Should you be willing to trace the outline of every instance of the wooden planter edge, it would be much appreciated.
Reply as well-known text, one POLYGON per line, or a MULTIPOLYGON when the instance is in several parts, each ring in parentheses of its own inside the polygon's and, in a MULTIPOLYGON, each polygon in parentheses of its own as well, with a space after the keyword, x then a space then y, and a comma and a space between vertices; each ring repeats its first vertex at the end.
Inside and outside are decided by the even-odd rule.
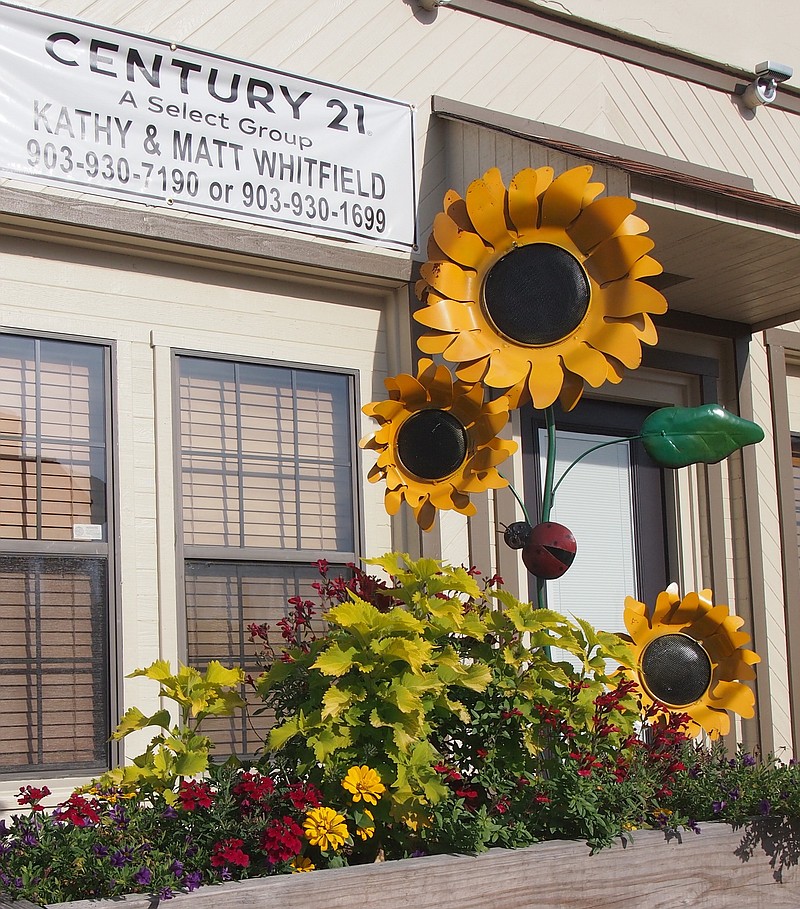
MULTIPOLYGON (((760 820, 739 828, 713 823, 700 824, 701 834, 686 832, 668 838, 661 831, 638 831, 629 839, 592 855, 584 842, 550 841, 517 850, 493 850, 476 856, 440 855, 370 865, 253 879, 204 887, 168 901, 165 907, 200 909, 253 909, 271 904, 286 909, 395 909, 412 905, 417 909, 525 909, 534 905, 539 909, 640 909, 645 892, 648 909, 672 909, 677 905, 690 905, 696 909, 733 909, 746 905, 751 909, 797 909, 800 905, 800 825, 760 820)), ((139 894, 112 900, 86 900, 52 905, 55 909, 154 909, 159 899, 139 894)))

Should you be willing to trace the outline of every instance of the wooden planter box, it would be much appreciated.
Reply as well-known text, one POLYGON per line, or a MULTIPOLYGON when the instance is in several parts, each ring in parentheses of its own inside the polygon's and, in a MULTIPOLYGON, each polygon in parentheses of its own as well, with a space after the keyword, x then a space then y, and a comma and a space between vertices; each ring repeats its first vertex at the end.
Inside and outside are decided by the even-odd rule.
MULTIPOLYGON (((661 831, 638 831, 633 841, 591 855, 585 843, 553 841, 514 851, 496 850, 477 856, 433 856, 379 864, 272 877, 205 887, 167 902, 166 909, 268 909, 472 909, 665 909, 685 906, 694 909, 794 909, 800 908, 800 827, 764 820, 739 829, 720 824, 702 824, 700 835, 688 832, 667 840, 661 831)), ((72 909, 152 909, 159 902, 145 895, 132 895, 120 900, 80 901, 57 906, 72 909)))

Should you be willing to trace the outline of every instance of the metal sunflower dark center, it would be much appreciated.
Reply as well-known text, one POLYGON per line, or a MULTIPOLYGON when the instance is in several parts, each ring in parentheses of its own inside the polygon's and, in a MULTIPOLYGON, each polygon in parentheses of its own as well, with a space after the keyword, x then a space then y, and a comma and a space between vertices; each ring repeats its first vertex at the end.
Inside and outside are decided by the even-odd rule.
POLYGON ((484 303, 487 314, 500 333, 518 343, 528 345, 548 345, 566 337, 581 323, 588 309, 591 291, 587 275, 578 260, 566 250, 548 243, 535 243, 516 248, 495 263, 487 274, 484 284, 484 303))
POLYGON ((447 477, 462 465, 467 455, 468 439, 466 430, 462 423, 448 412, 436 409, 427 409, 414 414, 403 423, 398 432, 396 445, 398 458, 406 470, 415 476, 427 480, 438 480, 447 477))
POLYGON ((711 684, 712 666, 709 656, 699 643, 685 634, 666 634, 655 639, 647 645, 642 655, 641 666, 642 679, 651 697, 669 706, 680 707, 688 706, 701 699, 711 684))

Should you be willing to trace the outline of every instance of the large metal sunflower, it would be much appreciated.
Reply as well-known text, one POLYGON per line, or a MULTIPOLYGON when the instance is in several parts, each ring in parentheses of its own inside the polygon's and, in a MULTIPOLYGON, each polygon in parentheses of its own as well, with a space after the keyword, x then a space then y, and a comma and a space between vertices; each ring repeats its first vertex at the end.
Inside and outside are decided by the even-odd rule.
POLYGON ((510 417, 506 396, 484 403, 484 391, 481 385, 469 385, 454 379, 446 366, 436 366, 430 359, 420 359, 417 376, 403 374, 385 379, 390 399, 364 405, 363 412, 377 420, 381 428, 360 441, 361 447, 378 451, 378 460, 367 475, 370 482, 386 481, 385 508, 390 515, 396 515, 404 499, 412 508, 417 522, 424 530, 431 530, 437 510, 453 510, 468 516, 476 512, 468 494, 506 486, 508 482, 497 473, 496 466, 517 450, 517 443, 496 437, 510 417))
POLYGON ((712 738, 729 733, 730 725, 728 711, 734 711, 746 719, 754 716, 754 697, 752 691, 740 681, 756 678, 752 666, 761 660, 755 652, 743 648, 750 640, 749 635, 738 630, 744 619, 729 614, 727 605, 713 605, 711 591, 707 589, 680 598, 674 586, 658 595, 652 616, 646 605, 630 597, 625 600, 624 618, 636 660, 636 668, 625 672, 637 680, 643 692, 643 706, 662 705, 673 711, 688 714, 697 733, 702 727, 712 738))
POLYGON ((553 178, 553 168, 525 169, 514 176, 507 190, 497 167, 469 185, 465 200, 452 190, 445 195, 444 210, 436 215, 416 294, 427 305, 413 317, 435 332, 423 335, 418 343, 424 354, 440 354, 457 365, 456 376, 467 382, 482 382, 494 388, 507 389, 512 408, 531 399, 536 408, 548 407, 559 397, 565 410, 574 408, 587 381, 593 387, 622 380, 623 367, 637 368, 641 361, 641 343, 656 344, 657 334, 649 314, 664 314, 668 305, 662 295, 638 279, 662 272, 661 266, 647 254, 655 244, 643 235, 649 225, 633 214, 635 203, 626 197, 596 198, 604 188, 603 183, 589 183, 592 167, 582 165, 553 178))

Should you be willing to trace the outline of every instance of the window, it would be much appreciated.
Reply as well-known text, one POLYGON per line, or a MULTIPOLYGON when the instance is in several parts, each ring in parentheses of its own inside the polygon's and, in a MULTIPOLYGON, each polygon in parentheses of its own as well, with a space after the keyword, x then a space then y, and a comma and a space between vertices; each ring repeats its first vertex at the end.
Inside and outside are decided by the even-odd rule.
POLYGON ((109 579, 106 388, 108 384, 109 350, 96 345, 0 334, 0 654, 0 774, 43 770, 76 771, 104 770, 108 763, 109 707, 108 639, 109 579))
MULTIPOLYGON (((213 657, 255 672, 254 653, 246 628, 251 623, 268 623, 279 641, 277 623, 285 614, 287 600, 294 595, 309 596, 318 573, 312 563, 324 557, 335 571, 356 560, 356 533, 353 376, 326 371, 179 355, 177 359, 184 578, 188 661, 201 668, 213 657)), ((210 720, 204 727, 211 731, 221 748, 249 754, 257 749, 270 718, 238 718, 210 720)))
MULTIPOLYGON (((548 606, 562 613, 578 615, 605 631, 624 632, 623 613, 625 596, 631 595, 651 603, 668 582, 668 566, 664 503, 666 494, 664 473, 647 456, 640 442, 633 441, 650 409, 641 406, 583 400, 575 412, 557 417, 557 448, 556 481, 570 464, 593 447, 620 439, 587 455, 571 471, 558 490, 550 519, 569 527, 577 539, 577 554, 573 564, 563 578, 547 583, 548 606)), ((546 434, 539 415, 531 418, 528 445, 528 475, 535 488, 541 488, 546 452, 546 434)))

